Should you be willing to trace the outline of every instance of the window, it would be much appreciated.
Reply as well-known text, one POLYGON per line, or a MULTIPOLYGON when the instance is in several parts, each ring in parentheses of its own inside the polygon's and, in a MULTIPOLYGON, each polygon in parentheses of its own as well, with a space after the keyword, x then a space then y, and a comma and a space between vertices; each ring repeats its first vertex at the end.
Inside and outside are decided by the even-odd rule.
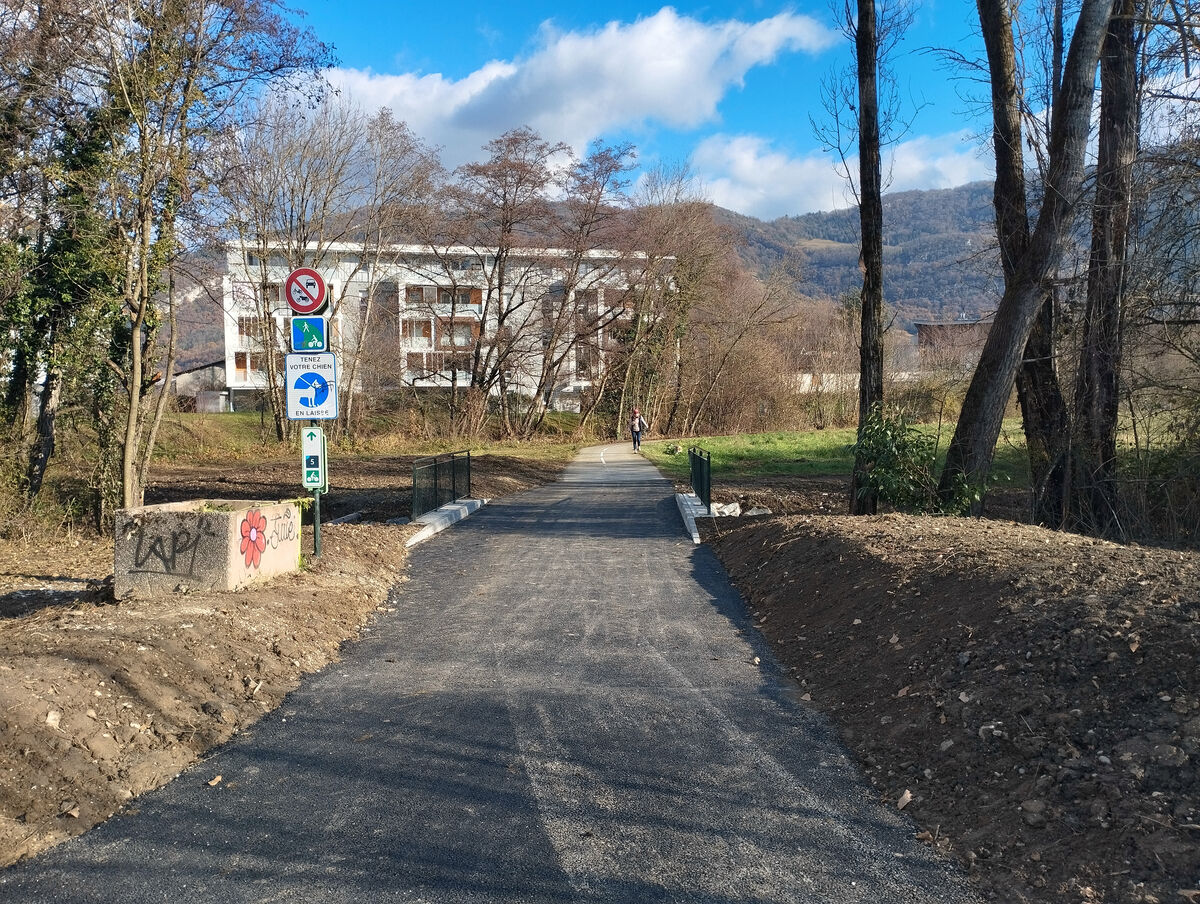
POLYGON ((404 296, 406 307, 415 308, 422 310, 428 310, 436 303, 438 290, 433 286, 411 285, 406 287, 404 296))
POLYGON ((440 343, 442 347, 467 348, 471 346, 477 333, 476 322, 469 320, 456 320, 451 323, 441 325, 439 332, 440 336, 440 343))
POLYGON ((254 358, 250 353, 244 352, 236 352, 234 356, 235 372, 237 379, 244 382, 250 378, 251 374, 255 371, 254 358))
POLYGON ((452 336, 452 345, 458 347, 469 346, 474 338, 474 331, 470 325, 464 324, 457 324, 453 327, 452 336))
POLYGON ((257 316, 249 315, 243 315, 237 317, 238 331, 238 337, 244 339, 257 339, 261 337, 260 320, 257 316))
POLYGON ((429 349, 432 345, 432 324, 431 320, 410 318, 402 321, 402 340, 410 347, 416 349, 429 349))
POLYGON ((454 306, 459 309, 465 308, 472 305, 472 292, 468 289, 451 290, 447 289, 441 289, 439 298, 440 304, 446 307, 454 306))

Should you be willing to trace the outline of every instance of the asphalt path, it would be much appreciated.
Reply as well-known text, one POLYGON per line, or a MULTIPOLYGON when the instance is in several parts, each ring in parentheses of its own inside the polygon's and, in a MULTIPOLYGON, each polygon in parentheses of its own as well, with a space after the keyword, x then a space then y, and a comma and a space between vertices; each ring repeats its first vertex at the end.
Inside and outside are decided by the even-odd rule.
POLYGON ((914 840, 914 827, 893 809, 879 804, 822 718, 808 709, 773 662, 715 556, 685 534, 670 484, 628 447, 586 449, 557 483, 498 501, 413 551, 407 580, 395 589, 390 606, 336 664, 309 679, 276 711, 173 781, 85 835, 0 874, 0 902, 24 902, 700 902, 711 903, 975 902, 960 873, 914 840))

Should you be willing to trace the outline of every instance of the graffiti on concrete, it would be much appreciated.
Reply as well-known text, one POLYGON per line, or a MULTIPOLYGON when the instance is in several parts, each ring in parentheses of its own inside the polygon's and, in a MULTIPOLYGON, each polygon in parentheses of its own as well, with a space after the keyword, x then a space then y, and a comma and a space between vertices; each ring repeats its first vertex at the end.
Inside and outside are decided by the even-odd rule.
POLYGON ((299 525, 295 508, 290 506, 274 514, 270 519, 270 526, 267 536, 267 543, 273 550, 281 545, 296 540, 299 535, 299 525))
POLYGON ((261 563, 261 557, 266 545, 266 535, 267 519, 258 509, 250 509, 242 521, 240 528, 241 539, 240 544, 240 551, 244 557, 246 567, 252 569, 258 569, 261 563))
POLYGON ((186 576, 194 576, 197 563, 197 555, 203 542, 218 535, 206 525, 201 523, 192 528, 177 528, 168 532, 149 530, 142 524, 136 525, 132 573, 157 573, 186 576))
POLYGON ((199 500, 195 502, 131 510, 127 516, 118 519, 114 553, 114 595, 121 598, 158 592, 171 592, 201 589, 233 590, 257 579, 296 570, 300 560, 301 517, 295 503, 238 504, 220 500, 199 500))
POLYGON ((272 514, 270 519, 259 510, 253 508, 247 512, 240 526, 240 549, 247 569, 256 570, 260 567, 263 555, 267 548, 277 549, 284 543, 295 540, 299 534, 294 508, 288 507, 272 514))

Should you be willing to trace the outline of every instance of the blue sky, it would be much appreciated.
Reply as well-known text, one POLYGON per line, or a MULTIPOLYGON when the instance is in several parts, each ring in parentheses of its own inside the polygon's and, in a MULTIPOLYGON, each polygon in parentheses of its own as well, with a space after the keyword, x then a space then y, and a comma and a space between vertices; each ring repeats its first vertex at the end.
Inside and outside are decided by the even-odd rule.
MULTIPOLYGON (((641 165, 687 163, 707 198, 723 206, 764 219, 847 206, 849 201, 831 155, 822 151, 810 125, 810 116, 823 117, 819 83, 834 67, 850 62, 853 48, 838 31, 827 3, 722 2, 666 6, 620 1, 571 8, 552 2, 483 3, 472 0, 422 6, 375 0, 297 0, 316 36, 335 45, 340 64, 328 77, 344 94, 370 111, 386 104, 428 142, 440 148, 449 167, 482 157, 481 145, 508 129, 529 124, 549 140, 564 141, 582 153, 594 139, 635 143, 641 165)), ((949 45, 971 56, 979 53, 972 27, 973 3, 926 0, 895 60, 900 89, 920 107, 905 139, 891 149, 891 190, 947 187, 990 176, 990 163, 981 139, 985 126, 960 95, 979 88, 954 79, 924 48, 949 45)))

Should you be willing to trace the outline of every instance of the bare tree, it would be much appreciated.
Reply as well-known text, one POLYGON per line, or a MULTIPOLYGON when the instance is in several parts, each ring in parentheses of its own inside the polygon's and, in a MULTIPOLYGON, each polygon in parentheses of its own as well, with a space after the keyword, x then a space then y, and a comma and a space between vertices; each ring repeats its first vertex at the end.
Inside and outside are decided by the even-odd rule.
POLYGON ((364 277, 354 322, 355 328, 342 344, 342 402, 339 408, 341 425, 351 425, 358 411, 360 371, 370 366, 369 339, 390 334, 392 356, 400 338, 398 285, 385 282, 386 265, 397 263, 399 241, 411 234, 426 215, 430 197, 442 171, 433 151, 415 136, 405 123, 397 121, 385 107, 367 122, 360 155, 366 165, 360 205, 353 215, 354 231, 362 247, 357 270, 364 277))
POLYGON ((1070 523, 1086 531, 1125 536, 1118 514, 1116 475, 1116 441, 1120 403, 1119 386, 1123 345, 1122 332, 1127 263, 1132 216, 1134 169, 1138 152, 1140 116, 1138 58, 1143 34, 1134 17, 1140 5, 1134 0, 1118 0, 1102 46, 1099 144, 1086 301, 1083 342, 1077 374, 1070 523))
POLYGON ((640 252, 628 262, 627 281, 632 290, 628 302, 628 318, 622 322, 617 346, 611 355, 612 375, 591 400, 593 406, 603 405, 615 432, 620 433, 632 407, 640 407, 656 430, 669 433, 686 427, 689 396, 685 340, 695 307, 726 284, 734 241, 729 231, 715 222, 711 205, 701 198, 687 170, 676 167, 655 169, 644 182, 635 203, 630 230, 640 252))
POLYGON ((465 432, 476 433, 483 425, 489 397, 497 400, 503 431, 510 436, 518 432, 512 404, 517 372, 529 372, 529 357, 536 354, 527 340, 537 321, 541 302, 552 287, 544 253, 556 222, 550 196, 560 183, 562 171, 573 162, 567 145, 547 141, 527 126, 508 131, 484 146, 488 159, 459 166, 438 202, 445 215, 426 224, 425 240, 438 256, 438 265, 429 275, 447 286, 448 303, 431 310, 450 342, 451 413, 465 432), (478 307, 470 290, 482 280, 478 307), (458 286, 459 274, 471 273, 467 287, 458 286), (460 306, 471 307, 464 319, 460 306))
MULTIPOLYGON (((735 369, 745 372, 756 357, 748 346, 760 349, 773 341, 776 328, 786 323, 796 315, 796 301, 792 288, 794 281, 790 274, 778 270, 760 281, 731 260, 728 284, 719 291, 706 296, 696 307, 688 325, 691 343, 703 345, 706 353, 697 391, 684 431, 693 435, 707 416, 710 405, 724 383, 735 369)), ((762 381, 772 381, 778 374, 758 372, 756 397, 763 398, 762 381)), ((744 410, 752 400, 743 398, 738 408, 744 410)))
MULTIPOLYGON (((1089 132, 1094 80, 1101 45, 1112 9, 1112 0, 1084 0, 1074 29, 1053 116, 1048 154, 1049 165, 1043 203, 1027 247, 1006 275, 1004 294, 966 397, 939 484, 939 493, 945 501, 961 496, 964 490, 974 495, 973 509, 981 504, 981 488, 987 476, 1004 413, 1034 323, 1045 302, 1044 288, 1047 276, 1057 264, 1080 195, 1084 152, 1089 132)), ((995 3, 980 1, 980 17, 987 44, 997 46, 1011 39, 1011 30, 1005 30, 1006 18, 994 16, 995 3)), ((989 56, 994 99, 1013 96, 1015 72, 989 56)), ((1004 119, 1006 107, 994 105, 995 118, 1004 119)), ((1025 200, 1014 195, 1006 204, 1023 205, 1025 200)), ((998 138, 1006 125, 997 124, 998 138)))
POLYGON ((635 150, 628 144, 615 146, 596 144, 582 161, 576 162, 566 175, 563 198, 557 205, 552 239, 560 253, 555 265, 560 278, 542 301, 541 332, 541 353, 532 363, 533 403, 526 409, 520 432, 527 437, 542 423, 555 387, 562 381, 564 368, 574 362, 574 376, 590 382, 599 375, 607 332, 625 313, 625 301, 630 291, 626 269, 628 236, 623 227, 628 202, 625 192, 635 150))
POLYGON ((281 260, 288 269, 306 266, 319 267, 334 260, 333 247, 355 236, 352 214, 362 201, 365 176, 361 139, 366 130, 366 116, 358 108, 330 99, 308 112, 282 92, 267 96, 247 110, 240 125, 229 130, 218 161, 223 168, 218 184, 227 213, 226 226, 249 269, 254 272, 252 285, 235 285, 235 291, 253 293, 255 313, 251 328, 256 334, 258 357, 277 437, 281 441, 292 436, 292 426, 286 415, 286 392, 282 364, 289 340, 282 327, 287 312, 272 265, 281 260))
POLYGON ((278 438, 291 436, 281 358, 289 344, 282 328, 287 311, 273 277, 281 260, 286 267, 339 268, 342 278, 335 284, 330 302, 330 321, 343 324, 335 350, 340 359, 339 422, 346 427, 355 416, 363 357, 375 332, 376 304, 386 294, 381 275, 397 259, 397 241, 411 231, 422 216, 440 169, 433 152, 385 110, 370 117, 357 107, 332 99, 307 112, 285 94, 268 97, 249 111, 241 127, 229 131, 223 148, 221 185, 228 226, 244 259, 251 262, 255 285, 239 287, 255 294, 255 321, 262 370, 278 438), (355 247, 352 255, 342 253, 347 244, 355 247))
MULTIPOLYGON (((912 10, 906 1, 877 5, 875 0, 857 0, 856 10, 846 1, 841 14, 842 31, 855 43, 854 96, 849 91, 850 78, 837 74, 825 83, 826 106, 830 122, 813 126, 826 145, 837 152, 859 205, 861 245, 859 265, 864 277, 860 297, 859 429, 860 433, 872 409, 882 401, 884 388, 884 337, 882 168, 881 151, 884 141, 896 141, 903 129, 897 127, 900 107, 893 77, 887 71, 887 61, 912 21, 912 10), (857 137, 858 167, 857 181, 849 177, 848 146, 851 135, 857 137), (884 85, 884 102, 880 102, 880 82, 884 85)), ((861 453, 856 456, 851 486, 850 511, 854 514, 873 514, 877 506, 876 496, 864 477, 871 464, 861 453)))
MULTIPOLYGON (((1049 124, 1038 120, 1023 101, 1025 79, 1019 65, 1014 40, 1014 24, 1008 3, 981 3, 979 9, 990 71, 996 175, 993 192, 1001 265, 1006 282, 1013 279, 1031 243, 1024 159, 1023 119, 1030 121, 1030 131, 1037 135, 1039 127, 1048 130, 1049 124)), ((1054 344, 1055 298, 1048 282, 1043 289, 1043 300, 1030 331, 1016 382, 1031 469, 1034 519, 1057 527, 1060 522, 1070 433, 1069 414, 1058 381, 1054 344)), ((1050 110, 1058 96, 1062 65, 1062 5, 1055 3, 1049 31, 1053 34, 1049 83, 1040 96, 1050 110)), ((1037 150, 1045 147, 1047 140, 1030 141, 1037 150)), ((1034 47, 1043 47, 1042 42, 1032 41, 1034 47)))

